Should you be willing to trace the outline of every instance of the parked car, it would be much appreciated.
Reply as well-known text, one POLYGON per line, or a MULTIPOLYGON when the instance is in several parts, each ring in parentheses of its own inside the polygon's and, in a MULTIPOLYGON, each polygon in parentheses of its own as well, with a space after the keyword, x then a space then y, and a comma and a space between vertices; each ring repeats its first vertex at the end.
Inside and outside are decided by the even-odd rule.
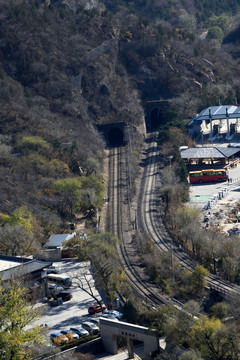
POLYGON ((99 326, 100 320, 100 318, 89 318, 91 319, 87 319, 87 321, 91 322, 98 326, 99 326))
POLYGON ((98 304, 94 304, 96 305, 93 305, 88 308, 88 312, 90 315, 101 312, 107 309, 107 308, 103 303, 101 306, 98 304))
POLYGON ((121 312, 114 310, 104 310, 102 316, 105 317, 111 318, 113 319, 115 318, 119 320, 123 318, 123 314, 121 312))
POLYGON ((98 334, 100 330, 99 330, 98 326, 89 321, 86 321, 82 323, 82 327, 87 330, 90 334, 98 334))
POLYGON ((58 285, 59 284, 53 283, 48 283, 48 289, 51 290, 55 290, 64 291, 64 288, 63 287, 58 285))
POLYGON ((51 273, 52 274, 58 274, 60 271, 58 267, 56 266, 50 266, 45 269, 48 275, 49 274, 51 273))
POLYGON ((81 326, 76 326, 78 327, 71 327, 70 330, 77 334, 79 337, 84 336, 90 335, 89 334, 89 332, 81 326))
POLYGON ((73 331, 69 329, 70 330, 62 330, 59 332, 67 337, 71 337, 72 335, 72 339, 75 340, 79 339, 78 333, 77 335, 74 331, 73 331))
POLYGON ((115 315, 111 314, 107 314, 103 315, 104 318, 111 319, 116 321, 120 321, 119 320, 115 315))
POLYGON ((70 342, 69 341, 69 339, 63 334, 59 332, 55 332, 50 334, 50 339, 53 343, 57 343, 59 342, 61 344, 70 342))
POLYGON ((60 292, 54 297, 58 298, 62 298, 63 301, 68 301, 72 299, 72 296, 71 292, 67 291, 63 291, 61 292, 60 292))

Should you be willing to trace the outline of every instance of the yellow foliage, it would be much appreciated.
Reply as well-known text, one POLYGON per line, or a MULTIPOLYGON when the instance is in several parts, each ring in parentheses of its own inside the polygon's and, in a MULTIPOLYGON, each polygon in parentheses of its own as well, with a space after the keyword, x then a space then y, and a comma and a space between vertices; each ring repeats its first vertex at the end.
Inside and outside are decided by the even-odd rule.
POLYGON ((121 268, 120 277, 120 281, 122 282, 126 281, 126 275, 124 270, 122 269, 121 268))
POLYGON ((54 190, 53 189, 45 188, 44 190, 44 194, 48 195, 49 196, 53 196, 54 194, 54 190))
POLYGON ((55 345, 56 344, 58 346, 60 346, 62 341, 61 341, 60 337, 55 337, 53 341, 55 345))
POLYGON ((66 334, 66 337, 70 340, 68 341, 73 341, 73 333, 72 332, 68 332, 70 333, 66 334))
POLYGON ((9 215, 2 213, 0 213, 0 225, 2 225, 9 219, 9 215))
POLYGON ((212 318, 210 319, 206 316, 202 316, 191 328, 190 332, 190 336, 193 343, 194 344, 198 344, 202 343, 203 347, 207 338, 209 342, 214 340, 214 338, 216 334, 223 326, 222 322, 218 319, 212 318))

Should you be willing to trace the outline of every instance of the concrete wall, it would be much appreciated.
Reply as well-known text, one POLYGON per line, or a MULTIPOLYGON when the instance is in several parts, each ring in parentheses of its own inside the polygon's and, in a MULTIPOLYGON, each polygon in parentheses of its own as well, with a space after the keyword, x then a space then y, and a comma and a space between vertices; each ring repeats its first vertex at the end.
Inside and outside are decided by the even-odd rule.
POLYGON ((38 259, 48 261, 60 261, 62 258, 62 253, 60 248, 55 248, 57 249, 43 249, 41 253, 41 254, 38 255, 38 259))
POLYGON ((144 359, 151 359, 151 353, 154 351, 159 350, 159 339, 156 332, 145 327, 140 326, 128 323, 117 321, 109 319, 101 318, 100 321, 100 330, 102 342, 106 351, 113 354, 118 354, 117 343, 117 338, 122 337, 127 339, 128 346, 129 358, 133 358, 133 344, 134 340, 143 342, 144 346, 144 359))

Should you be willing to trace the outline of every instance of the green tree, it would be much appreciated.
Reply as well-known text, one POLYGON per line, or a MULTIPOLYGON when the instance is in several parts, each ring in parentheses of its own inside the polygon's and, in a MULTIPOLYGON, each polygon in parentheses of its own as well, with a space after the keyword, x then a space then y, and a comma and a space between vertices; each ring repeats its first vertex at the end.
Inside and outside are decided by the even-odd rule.
POLYGON ((197 295, 202 293, 207 284, 206 277, 209 273, 207 269, 206 269, 201 265, 197 264, 194 271, 192 272, 191 277, 191 286, 194 294, 197 295))
POLYGON ((147 313, 147 320, 149 327, 153 328, 157 330, 159 336, 167 335, 166 334, 165 329, 167 324, 170 317, 175 317, 176 311, 174 307, 170 306, 166 306, 162 307, 160 305, 157 309, 151 310, 147 313))
POLYGON ((88 245, 88 255, 92 266, 96 287, 105 291, 108 303, 108 307, 112 308, 112 304, 119 286, 121 269, 117 252, 118 241, 119 242, 118 238, 110 233, 105 233, 101 234, 97 234, 92 236, 90 241, 88 245))
POLYGON ((125 319, 129 322, 135 324, 138 322, 139 317, 139 313, 137 309, 134 305, 132 301, 131 300, 127 300, 129 301, 126 301, 122 309, 122 313, 123 313, 125 319))
POLYGON ((174 316, 169 316, 167 321, 165 325, 165 329, 166 339, 176 346, 183 345, 188 348, 189 342, 189 335, 191 327, 195 324, 197 318, 196 313, 197 315, 199 310, 199 306, 195 301, 190 301, 184 305, 182 309, 175 309, 175 313, 174 316))
POLYGON ((199 224, 200 216, 200 212, 196 209, 187 206, 183 206, 179 208, 178 208, 176 212, 176 215, 174 220, 176 228, 175 232, 177 233, 182 243, 187 246, 191 246, 193 254, 196 254, 197 250, 197 248, 198 242, 197 244, 198 237, 195 235, 198 235, 199 224))
POLYGON ((51 146, 47 141, 43 139, 39 136, 23 136, 17 143, 17 150, 24 153, 24 154, 28 154, 29 152, 36 151, 45 155, 51 150, 51 146))
POLYGON ((36 224, 36 220, 30 210, 25 206, 21 206, 21 207, 13 211, 13 212, 9 217, 6 222, 12 225, 18 225, 22 227, 27 231, 31 233, 33 232, 34 226, 36 224))
POLYGON ((80 209, 81 200, 80 191, 81 187, 81 183, 79 178, 64 178, 66 179, 61 179, 54 182, 53 184, 53 188, 56 193, 60 196, 60 212, 64 215, 65 211, 69 212, 72 219, 74 209, 75 210, 80 209))
MULTIPOLYGON (((111 233, 103 233, 101 234, 96 234, 91 236, 86 240, 82 241, 81 253, 80 255, 82 258, 90 260, 92 268, 92 273, 95 281, 95 285, 97 289, 105 291, 109 309, 111 307, 121 284, 121 269, 117 252, 118 241, 120 240, 111 233)), ((94 296, 91 283, 87 281, 87 274, 80 271, 76 276, 78 286, 84 290, 96 300, 94 296)))
POLYGON ((192 327, 190 331, 190 346, 195 349, 200 351, 201 355, 206 359, 219 360, 235 360, 239 359, 240 353, 240 342, 239 329, 234 326, 227 327, 223 325, 219 319, 212 318, 210 319, 206 316, 202 316, 192 327))
POLYGON ((217 318, 221 320, 225 317, 226 317, 228 313, 229 307, 226 303, 222 302, 221 302, 214 305, 210 308, 210 312, 211 316, 217 318))
POLYGON ((32 307, 27 301, 28 289, 22 282, 16 279, 13 279, 6 283, 1 281, 0 288, 0 358, 3 359, 10 360, 31 359, 31 348, 26 345, 32 342, 41 343, 43 339, 42 335, 43 329, 39 326, 30 327, 31 323, 39 318, 40 313, 37 309, 32 307), (26 327, 29 327, 28 331, 26 327))
POLYGON ((50 176, 57 177, 62 177, 66 175, 70 172, 70 170, 67 164, 64 162, 58 159, 53 159, 49 162, 48 167, 48 171, 50 176))
POLYGON ((81 206, 82 210, 85 210, 93 208, 99 208, 103 205, 104 187, 103 183, 100 179, 93 175, 86 177, 82 177, 80 178, 81 186, 80 194, 81 198, 81 206))
POLYGON ((17 163, 19 170, 20 173, 23 172, 23 175, 27 175, 31 176, 38 175, 47 176, 48 174, 48 162, 45 157, 41 155, 37 152, 36 151, 32 151, 30 152, 24 156, 19 158, 17 163))
POLYGON ((210 39, 215 39, 219 41, 220 42, 222 42, 224 36, 223 32, 221 28, 217 26, 212 26, 214 27, 211 27, 208 31, 207 37, 210 39))
POLYGON ((230 19, 229 17, 225 15, 220 15, 222 16, 214 16, 207 19, 206 24, 208 27, 209 28, 218 27, 222 30, 223 34, 226 34, 230 27, 230 19))

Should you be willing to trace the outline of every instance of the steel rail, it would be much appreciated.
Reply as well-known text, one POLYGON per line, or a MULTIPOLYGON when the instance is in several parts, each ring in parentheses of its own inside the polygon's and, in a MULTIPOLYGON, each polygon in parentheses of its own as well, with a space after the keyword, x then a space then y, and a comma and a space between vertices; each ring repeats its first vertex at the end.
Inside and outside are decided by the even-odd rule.
POLYGON ((113 234, 118 236, 119 240, 119 245, 118 250, 121 263, 128 281, 137 294, 144 300, 148 299, 152 305, 159 305, 165 303, 162 298, 158 296, 155 292, 151 290, 149 284, 145 284, 144 281, 134 268, 129 259, 125 241, 126 241, 126 237, 130 235, 124 231, 123 222, 123 202, 124 196, 123 191, 126 186, 127 182, 126 173, 123 169, 123 163, 126 158, 125 154, 125 148, 121 147, 110 149, 109 170, 109 177, 111 180, 111 205, 112 213, 111 215, 113 220, 111 222, 112 229, 111 230, 113 234))

